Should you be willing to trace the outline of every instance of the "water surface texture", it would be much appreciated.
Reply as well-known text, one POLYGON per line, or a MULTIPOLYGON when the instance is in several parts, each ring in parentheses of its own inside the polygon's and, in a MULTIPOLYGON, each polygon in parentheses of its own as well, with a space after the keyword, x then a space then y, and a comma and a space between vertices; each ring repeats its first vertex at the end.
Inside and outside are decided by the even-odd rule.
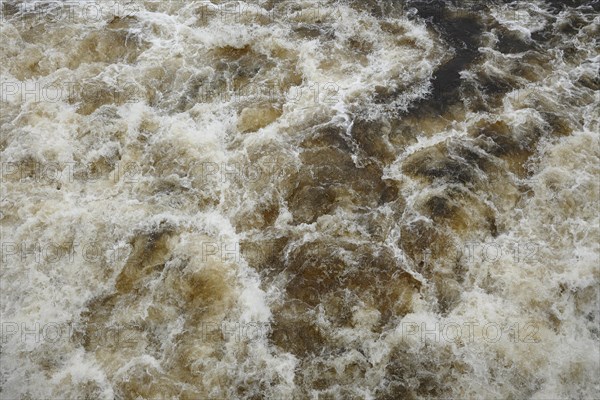
POLYGON ((2 231, 0 399, 600 399, 600 144, 600 1, 296 0, 242 2, 200 1, 2 1, 0 38, 2 231))

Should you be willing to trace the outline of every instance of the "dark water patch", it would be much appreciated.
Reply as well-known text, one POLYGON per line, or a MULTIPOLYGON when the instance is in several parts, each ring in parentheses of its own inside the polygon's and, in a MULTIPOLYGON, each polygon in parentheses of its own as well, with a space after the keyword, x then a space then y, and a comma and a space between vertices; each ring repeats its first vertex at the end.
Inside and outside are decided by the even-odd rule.
POLYGON ((600 11, 600 0, 545 0, 545 3, 549 5, 552 12, 556 14, 569 8, 580 8, 583 10, 589 9, 593 10, 597 12, 600 11))
POLYGON ((424 273, 426 266, 426 257, 430 256, 435 259, 445 256, 444 249, 447 248, 446 243, 449 239, 430 221, 422 220, 401 224, 401 237, 399 242, 399 246, 409 258, 415 262, 418 273, 424 273))
POLYGON ((597 76, 595 76, 584 75, 579 78, 578 78, 576 82, 580 85, 588 89, 596 91, 600 91, 600 78, 597 76))
POLYGON ((541 112, 542 116, 548 124, 551 131, 551 135, 556 136, 567 136, 573 133, 573 129, 571 125, 568 120, 557 113, 549 112, 541 112))
MULTIPOLYGON (((434 221, 418 220, 401 226, 401 238, 399 244, 407 256, 413 261, 415 269, 427 280, 437 301, 436 305, 437 311, 444 315, 451 311, 459 302, 462 291, 461 284, 464 280, 466 268, 461 261, 464 252, 462 246, 452 238, 441 223, 434 221)), ((449 210, 453 206, 440 196, 430 198, 430 203, 437 203, 432 207, 440 207, 440 213, 448 213, 451 218, 456 211, 449 210)))
POLYGON ((333 212, 339 206, 347 206, 349 202, 355 206, 368 207, 374 207, 379 204, 382 192, 386 189, 387 185, 382 179, 382 169, 376 162, 365 160, 364 165, 357 166, 353 160, 350 146, 344 136, 345 132, 344 128, 324 128, 300 144, 304 149, 300 156, 302 166, 289 181, 295 183, 286 198, 295 223, 313 223, 319 216, 333 212))
MULTIPOLYGON (((198 60, 199 63, 207 64, 212 67, 212 73, 199 72, 189 77, 184 90, 175 107, 176 111, 187 111, 197 103, 219 103, 240 102, 240 112, 244 106, 254 106, 258 100, 265 107, 271 102, 276 103, 282 99, 283 95, 292 86, 300 85, 302 78, 293 68, 283 68, 281 73, 277 74, 277 79, 273 79, 272 73, 274 69, 281 67, 272 55, 268 56, 255 49, 250 44, 240 48, 225 46, 209 50, 207 55, 203 55, 202 60, 198 60)), ((275 52, 279 61, 286 63, 292 53, 283 51, 275 52)), ((269 107, 274 110, 280 110, 280 104, 269 107)), ((169 98, 168 90, 163 90, 163 96, 169 98)))
MULTIPOLYGON (((470 135, 476 139, 475 143, 489 154, 507 161, 511 171, 521 177, 527 177, 528 171, 526 163, 533 154, 536 146, 543 133, 542 131, 535 127, 523 128, 519 131, 510 127, 504 121, 496 121, 494 122, 482 122, 473 127, 470 131, 470 135)), ((564 131, 568 128, 555 116, 548 114, 548 118, 550 118, 556 132, 564 131)))
POLYGON ((501 105, 505 95, 518 87, 518 82, 515 76, 511 75, 497 76, 499 75, 490 75, 488 72, 482 71, 477 75, 479 86, 488 104, 495 108, 501 105))
POLYGON ((348 39, 348 45, 350 49, 362 55, 368 55, 373 51, 374 47, 374 43, 371 41, 357 35, 348 39))
POLYGON ((342 128, 330 125, 320 128, 309 134, 302 140, 301 147, 306 148, 329 147, 334 147, 344 152, 349 152, 352 150, 344 136, 345 132, 342 128))
POLYGON ((238 120, 237 127, 238 131, 244 133, 255 132, 269 125, 277 120, 282 114, 282 110, 267 103, 263 103, 252 107, 245 107, 240 113, 238 120))
POLYGON ((368 13, 378 18, 396 18, 402 15, 407 6, 406 1, 370 0, 350 0, 349 3, 353 9, 368 13))
POLYGON ((19 3, 14 2, 4 1, 0 3, 1 12, 0 16, 1 15, 5 18, 14 16, 20 12, 20 8, 18 4, 19 3))
POLYGON ((439 1, 423 2, 419 1, 410 3, 412 7, 416 8, 420 16, 427 19, 440 34, 442 38, 452 46, 455 52, 454 57, 436 70, 432 80, 432 91, 426 98, 418 101, 414 104, 411 110, 420 115, 437 114, 444 113, 454 104, 460 101, 460 94, 459 90, 462 81, 459 73, 464 70, 479 57, 478 49, 480 41, 480 36, 483 31, 483 26, 478 16, 461 12, 450 12, 445 1, 439 1))
POLYGON ((475 147, 471 147, 466 144, 460 143, 452 147, 452 152, 463 159, 469 164, 473 166, 478 168, 481 172, 488 172, 495 171, 499 168, 493 161, 489 155, 480 149, 475 147))
POLYGON ((433 196, 426 201, 424 205, 428 213, 433 219, 436 223, 437 222, 444 219, 449 219, 454 216, 461 211, 459 207, 451 202, 448 198, 441 196, 433 196))
POLYGON ((212 54, 217 61, 216 66, 216 70, 223 73, 231 79, 232 87, 237 90, 249 82, 253 78, 257 76, 261 70, 267 69, 271 69, 275 66, 274 62, 268 60, 266 56, 255 51, 248 45, 238 49, 228 46, 221 48, 215 49, 212 54))
POLYGON ((299 357, 309 357, 320 354, 324 351, 327 343, 326 337, 317 324, 310 308, 307 304, 301 301, 290 300, 285 302, 284 306, 275 313, 270 336, 270 340, 278 347, 299 357))
POLYGON ((390 142, 397 151, 401 151, 405 149, 409 146, 417 142, 417 137, 419 133, 415 127, 417 121, 409 116, 406 118, 394 118, 390 120, 391 127, 389 137, 390 142))
MULTIPOLYGON (((316 240, 291 249, 288 257, 284 257, 284 248, 289 241, 283 237, 270 246, 271 253, 259 261, 263 281, 267 286, 283 281, 286 295, 284 303, 273 308, 274 322, 270 339, 275 345, 300 357, 302 363, 314 366, 314 355, 330 356, 344 351, 331 334, 319 327, 317 307, 321 310, 321 314, 336 328, 356 328, 354 318, 355 308, 368 307, 379 311, 380 317, 372 328, 378 332, 389 322, 401 317, 412 311, 412 297, 420 288, 420 283, 403 270, 391 252, 383 248, 378 248, 369 243, 361 245, 336 239, 316 240)), ((257 264, 256 259, 249 264, 257 264)))
POLYGON ((498 29, 497 34, 498 42, 496 46, 499 51, 506 54, 522 53, 532 48, 535 43, 529 43, 514 32, 507 29, 502 29, 498 29))
POLYGON ((472 166, 460 159, 448 154, 448 148, 446 143, 440 143, 440 144, 420 150, 408 157, 403 164, 403 172, 409 175, 426 179, 430 183, 438 179, 445 182, 454 183, 467 184, 471 185, 476 183, 477 179, 477 175, 472 166))
POLYGON ((132 242, 133 252, 125 266, 117 278, 116 287, 119 292, 127 292, 132 290, 140 281, 145 276, 160 268, 164 267, 164 264, 169 253, 167 242, 173 232, 169 228, 138 237, 132 242))
POLYGON ((446 273, 435 274, 431 280, 435 288, 435 293, 437 301, 437 310, 441 315, 446 316, 460 303, 461 296, 464 290, 457 280, 461 278, 460 273, 465 273, 467 268, 456 268, 456 270, 446 273))
MULTIPOLYGON (((321 303, 321 298, 339 284, 343 276, 348 273, 349 266, 335 252, 340 249, 330 243, 328 247, 325 247, 326 243, 318 243, 301 247, 291 255, 287 269, 292 276, 287 285, 287 293, 289 298, 301 301, 313 307, 321 303)), ((357 249, 349 249, 352 251, 357 249)))
POLYGON ((386 375, 381 388, 378 393, 377 398, 386 399, 411 399, 434 398, 449 398, 457 379, 462 375, 468 373, 468 366, 456 358, 449 347, 443 347, 435 346, 425 349, 417 355, 405 346, 401 346, 393 352, 386 367, 386 375))
POLYGON ((251 213, 247 213, 247 211, 243 211, 240 213, 236 213, 236 217, 233 222, 234 222, 237 232, 248 231, 254 229, 266 229, 273 225, 279 215, 280 209, 280 205, 275 199, 263 199, 254 207, 251 213))
POLYGON ((133 24, 139 21, 138 18, 131 16, 122 17, 115 16, 113 19, 108 22, 107 27, 107 28, 112 29, 131 29, 133 24))
POLYGON ((302 38, 307 39, 326 38, 328 35, 331 39, 334 35, 329 31, 323 31, 319 26, 312 24, 299 24, 292 29, 296 34, 302 38))
POLYGON ((531 33, 531 39, 539 43, 544 43, 548 42, 553 39, 554 34, 552 30, 552 26, 553 25, 549 24, 540 30, 537 30, 531 33))
POLYGON ((349 289, 358 296, 365 303, 379 311, 380 315, 380 326, 385 326, 388 322, 393 321, 411 312, 413 307, 412 300, 413 295, 420 290, 422 283, 406 272, 390 250, 373 246, 366 246, 359 250, 359 254, 355 268, 345 281, 349 289))
POLYGON ((290 238, 286 236, 281 235, 268 239, 263 239, 255 238, 242 240, 240 244, 240 250, 243 257, 248 262, 249 266, 257 270, 267 279, 271 280, 285 268, 284 259, 284 251, 289 242, 290 238))
POLYGON ((468 79, 463 82, 460 89, 460 96, 466 109, 472 112, 487 112, 491 111, 491 107, 486 100, 486 96, 482 93, 478 84, 474 79, 468 79))
POLYGON ((339 354, 318 357, 310 361, 305 361, 299 366, 295 381, 295 383, 299 390, 298 397, 303 399, 316 398, 325 400, 336 399, 358 399, 363 397, 356 389, 355 386, 358 382, 364 381, 367 372, 369 368, 369 364, 365 358, 348 363, 343 360, 345 355, 354 357, 352 349, 340 350, 339 354), (340 363, 344 364, 343 368, 339 367, 340 363), (314 397, 315 393, 319 393, 318 397, 314 397))
POLYGON ((188 110, 194 106, 198 102, 202 103, 218 99, 222 93, 226 93, 228 80, 227 79, 227 74, 217 72, 208 76, 193 76, 189 78, 187 85, 183 93, 177 102, 175 109, 179 112, 183 112, 188 110))
POLYGON ((388 180, 384 180, 386 185, 381 194, 379 202, 380 205, 392 202, 395 202, 399 200, 403 200, 400 195, 399 189, 400 189, 396 181, 388 180))
POLYGON ((484 139, 489 139, 492 141, 485 141, 490 145, 483 147, 487 152, 497 157, 501 157, 513 154, 519 154, 524 150, 520 142, 515 137, 512 131, 507 124, 501 121, 496 121, 485 124, 472 133, 474 137, 478 137, 484 139))
POLYGON ((353 308, 361 306, 361 293, 357 293, 347 290, 344 286, 339 286, 323 296, 320 304, 323 306, 324 312, 330 322, 337 327, 344 327, 348 328, 353 326, 353 322, 352 318, 354 313, 353 308))
POLYGON ((576 15, 572 15, 560 20, 557 25, 558 32, 563 33, 569 35, 575 35, 584 27, 588 25, 588 21, 580 16, 576 15))
POLYGON ((419 116, 444 114, 453 105, 460 102, 460 88, 462 81, 459 74, 464 70, 476 59, 477 55, 472 52, 465 52, 455 56, 453 59, 447 62, 437 69, 432 80, 432 91, 426 98, 416 101, 411 107, 409 111, 419 116))
POLYGON ((288 206, 292 212, 295 222, 300 223, 314 223, 318 217, 324 215, 331 213, 335 209, 336 191, 332 188, 326 188, 318 186, 303 186, 294 191, 288 199, 288 206))
POLYGON ((424 197, 417 202, 416 209, 439 225, 447 227, 459 234, 463 234, 467 232, 481 232, 481 234, 489 234, 496 228, 489 223, 496 217, 494 212, 481 196, 483 191, 475 192, 461 185, 454 185, 450 184, 444 186, 442 191, 424 197))
POLYGON ((354 121, 351 132, 352 137, 354 138, 362 150, 369 156, 385 164, 391 163, 395 158, 395 152, 388 139, 391 128, 390 122, 386 120, 370 121, 359 119, 354 121))

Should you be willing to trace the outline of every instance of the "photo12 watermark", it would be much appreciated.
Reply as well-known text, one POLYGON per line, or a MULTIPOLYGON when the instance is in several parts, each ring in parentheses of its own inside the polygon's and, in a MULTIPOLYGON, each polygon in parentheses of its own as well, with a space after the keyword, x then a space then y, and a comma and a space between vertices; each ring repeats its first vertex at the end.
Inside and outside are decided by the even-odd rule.
POLYGON ((307 82, 294 86, 290 86, 284 82, 251 82, 235 88, 228 87, 212 87, 209 85, 199 85, 198 88, 186 94, 187 97, 201 103, 220 104, 231 103, 236 104, 251 101, 263 102, 275 104, 281 103, 287 106, 302 105, 307 108, 316 107, 320 105, 329 106, 335 105, 339 101, 340 91, 340 87, 337 82, 307 82))
POLYGON ((24 161, 9 161, 0 163, 1 168, 0 177, 0 181, 5 182, 28 182, 43 185, 55 185, 63 183, 109 181, 115 183, 132 183, 139 182, 142 177, 142 167, 139 163, 133 162, 118 162, 112 165, 96 164, 97 165, 78 162, 42 162, 30 160, 24 161))
POLYGON ((456 242, 442 245, 434 244, 426 249, 423 253, 424 260, 431 259, 434 255, 459 259, 468 264, 496 262, 506 257, 515 263, 535 260, 540 254, 540 249, 544 246, 540 243, 530 240, 515 241, 491 241, 477 242, 479 241, 456 242))
POLYGON ((268 338, 271 331, 271 326, 269 323, 259 322, 249 322, 245 323, 232 321, 210 321, 208 322, 201 322, 201 337, 203 341, 229 341, 242 342, 255 341, 268 338))
MULTIPOLYGON (((148 334, 154 334, 155 328, 137 323, 104 323, 82 322, 77 323, 67 322, 50 322, 30 321, 26 322, 2 321, 0 325, 1 329, 0 340, 3 345, 11 342, 15 342, 33 345, 44 344, 75 343, 84 343, 90 347, 118 347, 138 344, 148 334)), ((246 342, 262 340, 267 340, 271 331, 271 324, 266 322, 205 321, 200 323, 199 330, 188 333, 203 342, 220 341, 246 342)))
MULTIPOLYGON (((130 323, 59 322, 21 321, 1 321, 1 343, 6 344, 12 341, 30 344, 70 342, 83 341, 100 346, 114 346, 135 344, 147 334, 155 332, 156 328, 148 324, 130 323)), ((540 325, 532 322, 504 322, 464 320, 452 320, 440 322, 401 321, 397 329, 402 341, 416 341, 424 343, 450 343, 464 345, 481 343, 492 344, 500 342, 530 344, 543 344, 540 334, 540 325)), ((205 342, 244 342, 269 340, 272 334, 294 328, 273 326, 270 322, 244 322, 223 320, 219 321, 201 321, 189 334, 205 342)))
MULTIPOLYGON (((91 104, 101 103, 119 105, 148 102, 146 90, 134 81, 117 81, 108 86, 102 82, 90 81, 81 82, 69 81, 54 81, 50 82, 32 81, 15 81, 5 80, 0 83, 0 102, 12 103, 91 104)), ((201 84, 186 93, 179 101, 204 104, 237 104, 253 102, 276 104, 280 103, 287 107, 301 106, 304 110, 321 106, 333 106, 340 101, 340 86, 335 82, 310 82, 291 87, 284 82, 250 82, 239 87, 232 87, 228 85, 221 87, 212 87, 207 77, 206 84, 201 84)))
POLYGON ((97 0, 49 0, 29 1, 11 2, 4 0, 0 2, 0 9, 2 9, 1 22, 6 22, 15 23, 15 20, 23 22, 45 24, 74 23, 90 23, 97 22, 117 17, 122 18, 133 17, 140 13, 143 9, 143 1, 133 0, 124 0, 120 1, 110 0, 103 1, 97 0), (10 13, 5 10, 10 7, 12 9, 10 13))
POLYGON ((294 164, 276 160, 270 161, 261 160, 256 162, 238 162, 232 161, 219 163, 210 161, 194 163, 191 169, 190 175, 196 177, 200 183, 209 184, 223 184, 228 182, 265 183, 273 182, 279 179, 285 178, 299 170, 294 164))
POLYGON ((143 331, 140 324, 131 323, 123 324, 78 323, 66 322, 42 322, 38 321, 20 322, 2 321, 1 326, 1 335, 0 339, 3 345, 11 341, 31 345, 47 344, 56 345, 63 343, 84 343, 90 347, 124 347, 130 345, 135 346, 140 340, 139 333, 143 331))
POLYGON ((446 343, 455 343, 470 344, 478 342, 487 343, 496 343, 502 340, 506 340, 513 343, 532 343, 536 344, 541 342, 539 335, 539 327, 536 323, 526 322, 503 323, 476 321, 450 321, 430 323, 432 322, 402 321, 400 329, 402 340, 415 340, 423 342, 446 343))
POLYGON ((56 81, 50 82, 28 81, 6 81, 0 82, 0 101, 10 103, 14 102, 23 103, 29 102, 34 103, 92 103, 100 101, 116 104, 137 103, 145 100, 145 95, 138 84, 132 81, 117 81, 110 87, 104 85, 100 82, 92 82, 56 81))
POLYGON ((144 261, 141 259, 135 260, 133 249, 129 247, 120 247, 102 243, 98 241, 90 241, 84 242, 74 241, 68 244, 61 243, 50 241, 26 241, 21 242, 11 241, 3 241, 0 245, 0 259, 7 268, 15 262, 30 262, 34 264, 71 264, 77 262, 84 262, 90 264, 95 264, 103 262, 115 263, 120 261, 139 262, 144 261))

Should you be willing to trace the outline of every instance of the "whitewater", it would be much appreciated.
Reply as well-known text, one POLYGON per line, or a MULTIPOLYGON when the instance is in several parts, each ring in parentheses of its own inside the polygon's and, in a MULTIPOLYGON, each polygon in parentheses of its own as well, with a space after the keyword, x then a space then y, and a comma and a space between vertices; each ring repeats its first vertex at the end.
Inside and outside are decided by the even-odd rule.
POLYGON ((329 0, 201 1, 2 0, 1 5, 0 54, 1 261, 0 276, 0 399, 600 399, 600 1, 329 0))

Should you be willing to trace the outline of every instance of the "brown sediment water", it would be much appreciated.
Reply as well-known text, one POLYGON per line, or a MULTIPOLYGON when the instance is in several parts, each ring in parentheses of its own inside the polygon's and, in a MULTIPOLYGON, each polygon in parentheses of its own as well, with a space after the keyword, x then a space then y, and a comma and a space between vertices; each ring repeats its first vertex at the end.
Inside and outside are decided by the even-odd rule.
POLYGON ((2 0, 0 51, 2 188, 0 222, 2 236, 0 397, 10 399, 337 399, 598 398, 600 394, 599 148, 600 108, 599 54, 600 2, 593 1, 286 1, 231 2, 188 1, 66 2, 2 0))

